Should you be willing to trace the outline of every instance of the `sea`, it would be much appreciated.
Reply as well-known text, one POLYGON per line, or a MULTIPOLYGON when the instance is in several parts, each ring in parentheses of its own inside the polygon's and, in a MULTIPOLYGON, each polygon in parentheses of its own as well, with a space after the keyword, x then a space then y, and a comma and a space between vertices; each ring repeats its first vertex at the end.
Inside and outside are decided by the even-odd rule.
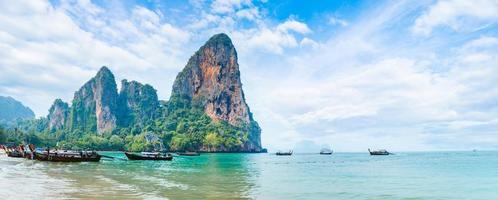
POLYGON ((487 200, 498 199, 498 152, 492 151, 467 152, 399 152, 394 155, 384 156, 371 156, 367 153, 336 153, 332 155, 304 154, 295 153, 291 156, 277 156, 273 154, 205 154, 195 157, 176 157, 171 161, 127 161, 123 152, 100 152, 105 155, 117 157, 117 159, 104 159, 97 163, 55 163, 35 161, 18 158, 9 158, 4 154, 0 154, 0 199, 217 199, 312 199, 367 200, 487 200))

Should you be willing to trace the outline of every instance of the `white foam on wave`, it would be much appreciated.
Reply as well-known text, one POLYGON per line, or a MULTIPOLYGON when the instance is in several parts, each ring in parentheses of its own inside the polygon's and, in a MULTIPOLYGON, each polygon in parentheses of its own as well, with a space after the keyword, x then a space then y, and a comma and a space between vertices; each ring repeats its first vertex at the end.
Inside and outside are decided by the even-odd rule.
POLYGON ((23 198, 32 199, 46 199, 63 198, 65 197, 65 193, 75 191, 70 187, 71 182, 62 178, 55 178, 48 175, 42 170, 44 166, 36 161, 31 161, 20 158, 10 158, 1 156, 0 161, 0 185, 0 194, 7 199, 19 199, 23 198))

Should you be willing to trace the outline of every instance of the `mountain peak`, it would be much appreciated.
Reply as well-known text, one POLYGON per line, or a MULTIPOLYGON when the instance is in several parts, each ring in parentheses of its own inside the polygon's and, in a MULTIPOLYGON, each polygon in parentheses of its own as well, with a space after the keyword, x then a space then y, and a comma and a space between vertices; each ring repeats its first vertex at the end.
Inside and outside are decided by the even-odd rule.
POLYGON ((30 108, 25 106, 20 102, 13 98, 9 96, 7 97, 0 96, 0 123, 2 120, 7 121, 13 121, 17 119, 31 119, 35 117, 34 113, 30 108))
POLYGON ((248 128, 248 139, 243 146, 244 151, 257 151, 261 150, 260 134, 261 130, 253 118, 245 99, 241 81, 236 49, 229 38, 224 32, 213 36, 191 57, 183 70, 177 76, 173 88, 172 97, 179 97, 191 102, 194 105, 198 105, 203 108, 206 115, 216 122, 223 121, 233 126, 248 128))
POLYGON ((97 76, 98 77, 113 76, 114 76, 110 69, 108 67, 104 66, 102 66, 97 73, 96 77, 97 76))
POLYGON ((233 48, 233 44, 230 38, 227 34, 223 33, 219 33, 214 35, 205 43, 204 47, 207 46, 219 46, 217 45, 225 46, 233 48))
POLYGON ((86 83, 75 93, 71 108, 70 122, 70 126, 73 130, 76 129, 81 128, 86 131, 95 131, 100 134, 107 132, 111 132, 116 126, 117 102, 117 88, 114 76, 110 70, 104 66, 98 71, 97 75, 86 83))

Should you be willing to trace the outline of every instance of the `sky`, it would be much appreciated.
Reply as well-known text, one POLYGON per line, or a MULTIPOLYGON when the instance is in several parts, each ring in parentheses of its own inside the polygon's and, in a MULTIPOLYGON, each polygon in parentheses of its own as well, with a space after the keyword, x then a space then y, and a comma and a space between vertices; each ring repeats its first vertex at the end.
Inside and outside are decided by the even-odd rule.
POLYGON ((394 151, 459 150, 498 150, 498 0, 396 1, 307 1, 275 0, 153 1, 100 1, 19 0, 15 1, 0 1, 0 95, 13 97, 33 109, 38 117, 46 116, 53 101, 58 97, 69 103, 77 89, 94 75, 101 66, 108 66, 114 73, 118 82, 124 78, 150 84, 156 88, 160 99, 168 100, 176 74, 185 66, 189 57, 212 35, 223 32, 230 36, 238 52, 242 83, 247 102, 262 129, 262 144, 270 150, 293 149, 297 152, 316 151, 325 145, 337 151, 364 151, 368 148, 385 148, 394 151))

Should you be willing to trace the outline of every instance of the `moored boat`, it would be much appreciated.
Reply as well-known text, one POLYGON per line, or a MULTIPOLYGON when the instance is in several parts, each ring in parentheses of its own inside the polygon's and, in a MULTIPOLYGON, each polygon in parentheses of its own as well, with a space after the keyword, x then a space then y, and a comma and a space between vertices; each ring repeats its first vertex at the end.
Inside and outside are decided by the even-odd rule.
POLYGON ((9 158, 10 157, 20 158, 24 157, 24 156, 23 152, 19 146, 3 146, 2 144, 2 147, 9 158))
POLYGON ((291 150, 287 152, 278 151, 276 154, 278 156, 291 156, 293 153, 293 151, 291 150))
POLYGON ((368 150, 371 156, 372 155, 388 155, 393 154, 387 151, 388 150, 383 149, 371 151, 369 148, 368 150))
POLYGON ((323 155, 332 155, 333 154, 333 150, 327 148, 323 148, 322 150, 321 148, 320 154, 323 155))
POLYGON ((125 154, 129 160, 165 160, 170 161, 174 158, 173 157, 172 155, 168 153, 152 152, 143 152, 139 153, 125 152, 125 154))
POLYGON ((99 162, 102 156, 97 153, 98 152, 92 151, 82 151, 60 150, 56 150, 50 151, 50 149, 42 150, 36 150, 33 145, 28 146, 33 154, 32 158, 33 158, 40 161, 63 162, 99 162))

